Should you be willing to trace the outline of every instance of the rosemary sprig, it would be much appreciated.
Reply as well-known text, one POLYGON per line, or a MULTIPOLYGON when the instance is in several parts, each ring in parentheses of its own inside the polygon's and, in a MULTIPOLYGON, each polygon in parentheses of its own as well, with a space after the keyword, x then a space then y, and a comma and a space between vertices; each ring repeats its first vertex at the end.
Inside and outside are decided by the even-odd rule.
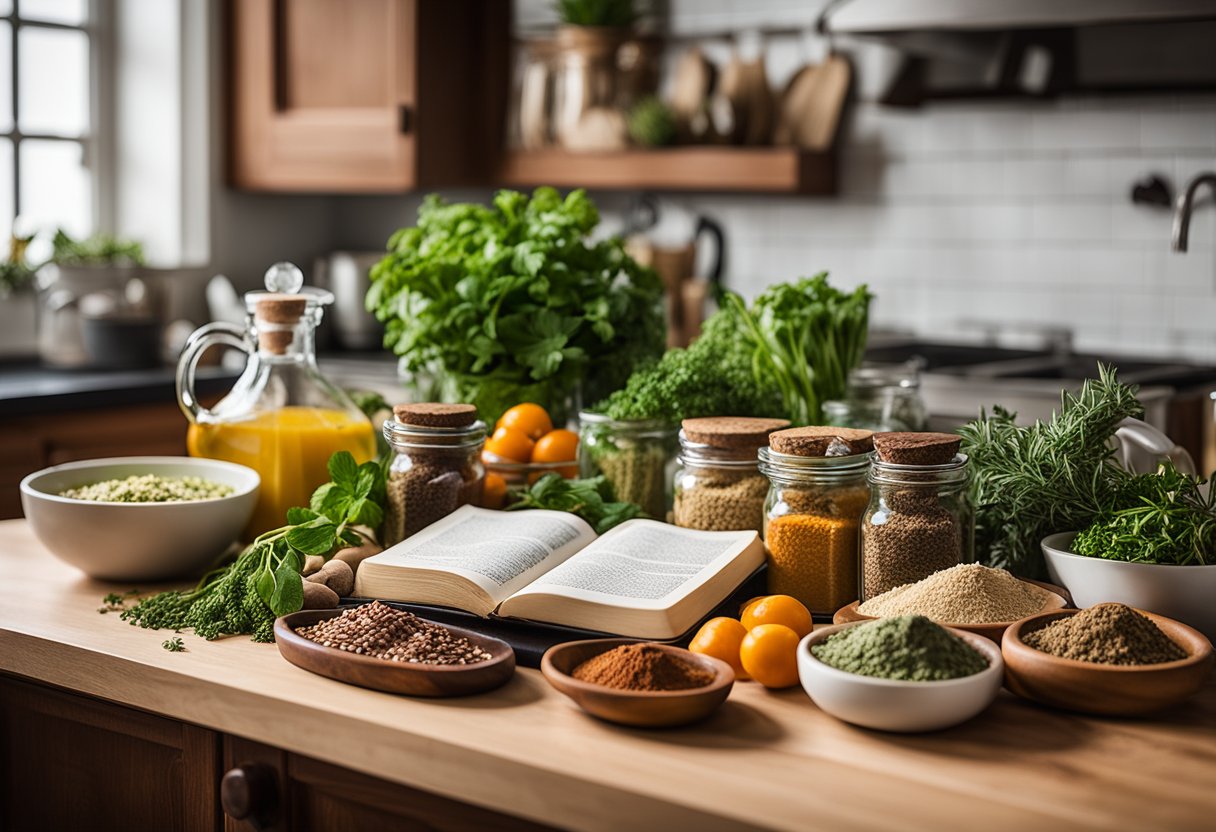
POLYGON ((976 514, 976 554, 981 561, 1031 578, 1046 576, 1039 543, 1049 533, 1085 528, 1117 509, 1121 485, 1132 476, 1117 464, 1109 441, 1124 418, 1144 415, 1136 396, 1137 387, 1120 384, 1114 369, 1099 365, 1097 379, 1087 380, 1077 396, 1063 392, 1060 409, 1050 421, 1019 428, 1014 422, 1014 415, 999 407, 960 429, 964 452, 971 458, 971 498, 976 514))

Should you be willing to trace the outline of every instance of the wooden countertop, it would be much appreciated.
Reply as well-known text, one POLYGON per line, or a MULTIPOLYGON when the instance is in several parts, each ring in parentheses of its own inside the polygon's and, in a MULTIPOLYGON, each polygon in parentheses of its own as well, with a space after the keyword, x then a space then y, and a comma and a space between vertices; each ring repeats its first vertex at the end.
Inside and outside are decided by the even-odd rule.
POLYGON ((1210 826, 1216 806, 1216 684, 1183 706, 1148 720, 1101 720, 1045 710, 1003 693, 992 709, 957 729, 921 736, 888 735, 847 726, 820 712, 799 688, 772 694, 753 683, 738 683, 726 705, 708 722, 690 728, 651 732, 614 727, 589 718, 549 688, 537 671, 521 670, 504 689, 468 699, 418 700, 366 691, 309 674, 283 661, 274 647, 236 638, 209 643, 186 634, 187 653, 169 653, 160 647, 165 634, 132 627, 114 614, 98 615, 102 594, 129 589, 91 581, 45 552, 22 521, 0 522, 0 670, 259 741, 475 804, 561 826, 591 830, 628 828, 938 829, 1192 829, 1210 826))

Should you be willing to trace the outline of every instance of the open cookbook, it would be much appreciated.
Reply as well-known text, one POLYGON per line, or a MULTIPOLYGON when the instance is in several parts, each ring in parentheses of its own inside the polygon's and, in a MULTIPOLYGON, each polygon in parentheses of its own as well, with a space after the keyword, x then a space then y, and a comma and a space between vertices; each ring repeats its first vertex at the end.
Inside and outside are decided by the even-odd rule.
POLYGON ((570 513, 542 510, 504 512, 465 506, 389 549, 362 562, 356 574, 356 596, 452 607, 483 616, 495 615, 650 639, 673 639, 686 632, 764 563, 764 547, 755 531, 710 532, 685 529, 652 520, 630 520, 598 537, 585 521, 570 513))

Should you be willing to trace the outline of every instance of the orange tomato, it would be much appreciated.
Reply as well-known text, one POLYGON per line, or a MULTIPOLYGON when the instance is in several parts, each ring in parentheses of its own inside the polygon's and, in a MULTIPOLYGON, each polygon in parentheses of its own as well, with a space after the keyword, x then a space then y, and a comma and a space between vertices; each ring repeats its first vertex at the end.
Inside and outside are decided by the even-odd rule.
POLYGON ((543 407, 537 404, 528 402, 519 404, 507 410, 500 418, 496 424, 496 428, 505 427, 520 431, 534 441, 553 430, 553 425, 550 417, 543 407))
POLYGON ((786 595, 772 595, 760 599, 748 605, 741 617, 741 622, 749 631, 760 625, 773 624, 783 625, 794 631, 800 638, 810 633, 813 628, 813 622, 811 614, 803 604, 793 597, 786 595))
MULTIPOLYGON (((532 451, 531 462, 538 463, 575 462, 577 458, 578 436, 575 432, 564 429, 556 429, 548 432, 537 441, 532 451)), ((577 466, 562 467, 559 471, 563 477, 572 478, 577 476, 577 466)))
POLYGON ((534 444, 533 440, 526 434, 516 429, 504 426, 496 428, 493 434, 485 443, 485 451, 502 460, 519 463, 525 463, 530 460, 534 444))
POLYGON ((787 626, 776 624, 762 624, 750 630, 740 645, 740 659, 743 667, 751 677, 767 688, 783 688, 795 685, 799 680, 796 653, 800 638, 796 632, 787 626))
POLYGON ((716 617, 707 621, 700 629, 690 643, 688 650, 721 659, 731 665, 738 679, 748 678, 740 660, 740 647, 748 632, 738 620, 727 617, 716 617))
POLYGON ((486 474, 481 502, 481 507, 492 509, 500 509, 504 507, 507 491, 507 484, 503 477, 496 473, 490 472, 486 474))

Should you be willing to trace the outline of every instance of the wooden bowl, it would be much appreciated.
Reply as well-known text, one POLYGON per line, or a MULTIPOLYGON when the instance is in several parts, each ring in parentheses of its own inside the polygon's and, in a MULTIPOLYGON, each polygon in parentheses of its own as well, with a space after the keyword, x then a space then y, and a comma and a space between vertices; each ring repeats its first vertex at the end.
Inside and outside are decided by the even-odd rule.
POLYGON ((1189 626, 1165 617, 1141 611, 1188 654, 1186 658, 1161 664, 1133 666, 1109 665, 1061 658, 1035 649, 1022 642, 1022 635, 1037 629, 1056 619, 1076 614, 1079 610, 1062 610, 1029 617, 1011 626, 1002 639, 1002 652, 1006 665, 1005 686, 1015 694, 1047 705, 1090 714, 1127 716, 1148 713, 1177 704, 1202 688, 1213 666, 1213 648, 1207 638, 1189 626))
MULTIPOLYGON (((938 622, 942 626, 974 633, 989 639, 1000 646, 1003 634, 1015 621, 983 624, 964 624, 948 622, 938 622)), ((1048 583, 1027 579, 1018 579, 1047 590, 1053 594, 1053 599, 1049 600, 1046 612, 1068 607, 1071 602, 1068 592, 1061 587, 1048 583)), ((874 620, 874 617, 861 614, 857 611, 861 601, 856 601, 836 611, 833 617, 833 624, 842 624, 870 620, 874 620)))
POLYGON ((317 643, 297 634, 295 630, 338 616, 344 609, 300 611, 278 618, 274 625, 276 643, 281 654, 288 662, 311 672, 342 682, 385 692, 427 697, 447 697, 468 695, 492 690, 505 684, 515 672, 515 654, 510 645, 503 641, 459 628, 442 625, 458 636, 462 636, 491 655, 491 659, 471 665, 437 665, 401 663, 351 653, 317 643))
POLYGON ((702 687, 686 690, 657 692, 621 690, 579 680, 570 675, 577 666, 588 659, 624 644, 639 643, 633 639, 618 638, 577 641, 554 646, 544 654, 541 664, 542 674, 555 689, 569 697, 582 709, 603 720, 638 727, 658 727, 682 725, 706 718, 726 700, 734 681, 734 670, 724 661, 666 644, 654 644, 658 648, 714 673, 713 681, 702 687))

